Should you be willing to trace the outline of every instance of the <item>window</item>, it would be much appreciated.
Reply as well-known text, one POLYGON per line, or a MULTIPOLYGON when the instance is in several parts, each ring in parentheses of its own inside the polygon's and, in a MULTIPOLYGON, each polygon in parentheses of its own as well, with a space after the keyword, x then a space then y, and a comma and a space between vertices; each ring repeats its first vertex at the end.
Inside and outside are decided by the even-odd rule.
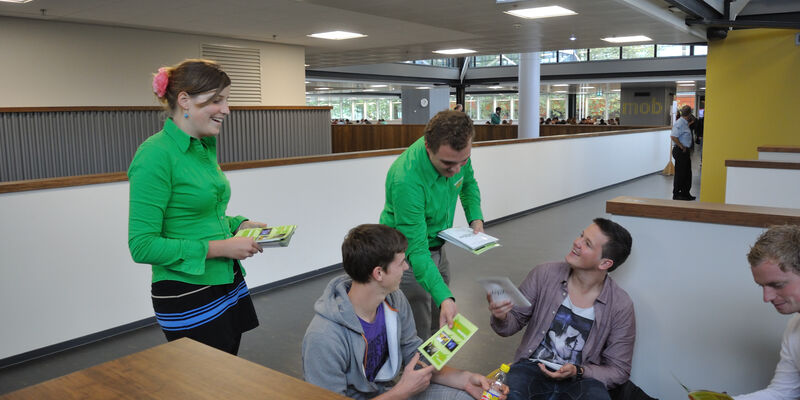
POLYGON ((622 46, 622 58, 624 59, 647 58, 651 58, 655 56, 655 47, 652 45, 634 45, 630 46, 622 46))
POLYGON ((557 117, 560 119, 565 119, 567 114, 566 105, 566 94, 549 94, 549 114, 544 118, 552 118, 557 117))
POLYGON ((556 51, 542 51, 544 52, 540 52, 540 62, 541 64, 550 63, 556 63, 557 61, 557 55, 556 51))
POLYGON ((558 62, 572 62, 587 61, 588 57, 587 58, 588 49, 568 49, 564 50, 558 50, 558 62))
POLYGON ((489 67, 500 66, 500 55, 490 55, 486 56, 475 56, 474 61, 475 59, 475 67, 489 67))
POLYGON ((431 60, 431 65, 436 66, 444 67, 448 67, 452 66, 452 59, 448 58, 443 58, 445 59, 435 59, 431 60))
POLYGON ((687 45, 662 45, 657 45, 656 53, 658 57, 667 57, 686 56, 690 56, 690 50, 691 46, 687 45))
POLYGON ((620 47, 607 47, 605 48, 597 48, 589 49, 589 61, 608 60, 616 60, 620 59, 620 47))
POLYGON ((519 65, 520 55, 521 54, 517 53, 515 54, 502 54, 501 57, 501 64, 505 66, 510 66, 519 65))
POLYGON ((707 55, 708 46, 706 45, 697 45, 693 46, 694 53, 692 54, 697 55, 707 55))
POLYGON ((383 119, 389 120, 401 118, 401 114, 402 102, 396 97, 376 97, 344 95, 312 95, 307 97, 307 105, 327 106, 331 106, 331 119, 348 119, 355 121, 365 118, 372 120, 383 119))

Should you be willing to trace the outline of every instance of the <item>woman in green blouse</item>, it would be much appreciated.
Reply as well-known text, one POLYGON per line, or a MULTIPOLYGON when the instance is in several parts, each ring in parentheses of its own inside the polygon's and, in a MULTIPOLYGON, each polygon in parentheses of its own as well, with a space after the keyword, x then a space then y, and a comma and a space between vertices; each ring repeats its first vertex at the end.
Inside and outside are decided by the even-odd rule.
POLYGON ((230 112, 227 102, 230 91, 230 78, 216 63, 205 60, 187 60, 175 66, 160 68, 153 81, 154 92, 165 108, 167 116, 163 129, 141 144, 128 170, 130 187, 129 224, 129 248, 134 262, 152 265, 152 299, 156 317, 168 340, 189 337, 232 354, 237 354, 242 333, 259 325, 239 261, 263 251, 252 238, 232 237, 238 229, 266 226, 262 223, 252 222, 241 216, 226 216, 226 209, 231 195, 229 182, 216 162, 217 137, 223 122, 230 112))

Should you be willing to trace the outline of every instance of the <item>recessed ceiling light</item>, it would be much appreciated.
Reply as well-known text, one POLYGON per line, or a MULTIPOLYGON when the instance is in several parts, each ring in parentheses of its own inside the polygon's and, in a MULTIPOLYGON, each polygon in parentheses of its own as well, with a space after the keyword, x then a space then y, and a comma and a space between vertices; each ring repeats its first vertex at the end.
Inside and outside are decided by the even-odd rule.
POLYGON ((375 88, 384 88, 388 86, 384 84, 373 84, 371 85, 370 86, 370 87, 375 88))
POLYGON ((691 80, 686 80, 682 81, 676 81, 676 83, 695 83, 695 81, 691 80))
POLYGON ((571 41, 575 41, 576 39, 575 35, 574 34, 570 36, 569 40, 571 41))
POLYGON ((635 42, 652 41, 652 39, 646 36, 640 35, 630 36, 611 37, 603 38, 602 40, 613 43, 624 43, 635 42))
POLYGON ((332 88, 324 87, 317 87, 319 88, 315 88, 315 90, 329 90, 332 88))
POLYGON ((309 67, 311 65, 308 64, 304 64, 305 67, 309 67))
POLYGON ((343 31, 330 31, 332 32, 315 33, 306 36, 317 38, 333 40, 340 40, 358 38, 364 37, 368 36, 359 33, 355 33, 343 31))
POLYGON ((310 82, 309 81, 305 81, 305 84, 309 84, 310 82))
POLYGON ((430 87, 426 86, 417 86, 419 87, 415 87, 415 89, 430 89, 430 87))
POLYGON ((554 91, 554 93, 567 93, 567 91, 554 91))
POLYGON ((566 87, 570 85, 566 84, 554 84, 551 86, 558 87, 566 87))
POLYGON ((678 86, 690 86, 692 87, 696 85, 692 84, 678 84, 678 86))
POLYGON ((698 89, 703 90, 707 89, 705 88, 707 87, 701 87, 698 89))
POLYGON ((502 89, 503 87, 504 86, 500 86, 494 85, 496 86, 487 86, 487 88, 492 89, 502 89))
POLYGON ((622 90, 620 89, 612 89, 612 91, 618 92, 622 90))
POLYGON ((363 92, 374 92, 377 90, 375 89, 364 89, 363 92))
POLYGON ((21 3, 27 3, 33 0, 0 0, 0 1, 4 2, 15 3, 23 4, 21 3))
POLYGON ((581 89, 593 89, 596 87, 590 86, 585 86, 581 87, 581 89))
POLYGON ((434 53, 450 55, 475 53, 477 51, 469 49, 458 48, 454 49, 445 49, 433 51, 434 53))
POLYGON ((548 6, 546 7, 538 7, 515 10, 505 11, 505 13, 519 17, 529 19, 544 18, 562 16, 573 15, 578 14, 571 10, 558 6, 548 6))

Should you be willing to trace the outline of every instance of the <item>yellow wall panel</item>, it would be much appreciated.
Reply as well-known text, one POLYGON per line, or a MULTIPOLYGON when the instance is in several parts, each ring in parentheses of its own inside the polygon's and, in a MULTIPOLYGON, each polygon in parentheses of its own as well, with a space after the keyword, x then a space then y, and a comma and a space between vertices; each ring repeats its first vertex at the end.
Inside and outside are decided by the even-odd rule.
POLYGON ((800 145, 800 46, 795 45, 795 37, 800 31, 784 29, 751 29, 731 31, 726 39, 709 42, 707 61, 707 71, 703 159, 701 178, 702 182, 700 200, 723 203, 725 198, 726 169, 724 164, 727 159, 757 159, 757 147, 765 145, 800 145))

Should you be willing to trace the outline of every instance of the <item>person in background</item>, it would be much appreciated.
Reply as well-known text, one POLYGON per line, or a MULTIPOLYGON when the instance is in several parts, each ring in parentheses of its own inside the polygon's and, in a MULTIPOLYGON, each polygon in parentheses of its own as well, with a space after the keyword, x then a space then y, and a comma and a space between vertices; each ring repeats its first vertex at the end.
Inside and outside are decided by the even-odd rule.
POLYGON ((445 366, 438 371, 421 363, 417 349, 424 341, 417 336, 409 304, 402 291, 398 290, 404 271, 408 269, 405 257, 407 240, 398 230, 380 224, 364 224, 350 230, 342 245, 342 265, 347 275, 333 278, 314 305, 315 314, 303 338, 302 355, 304 379, 308 382, 355 399, 443 399, 479 399, 490 384, 486 376, 445 366))
POLYGON ((439 232, 452 227, 457 202, 460 198, 468 223, 475 233, 484 231, 480 200, 480 193, 470 158, 475 129, 471 120, 465 113, 453 111, 442 111, 435 115, 424 128, 424 136, 412 144, 394 161, 387 174, 385 189, 385 205, 380 217, 380 223, 397 229, 405 235, 409 242, 407 253, 410 269, 404 273, 401 288, 410 302, 419 336, 428 337, 446 323, 451 327, 453 319, 457 313, 455 298, 449 288, 450 268, 443 245, 444 241, 436 236, 439 232))
POLYGON ((692 110, 690 106, 684 105, 680 110, 679 116, 672 128, 671 139, 674 144, 672 150, 672 154, 675 160, 675 172, 673 182, 673 200, 694 200, 697 198, 691 195, 690 191, 692 183, 691 157, 690 152, 693 142, 693 138, 689 125, 692 110))
POLYGON ((454 106, 454 111, 464 112, 464 109, 462 104, 456 104, 455 108, 454 106))
POLYGON ((780 352, 780 359, 775 370, 773 379, 765 389, 745 395, 735 396, 734 400, 761 400, 796 399, 800 398, 800 313, 800 261, 800 226, 794 225, 772 226, 760 236, 750 250, 747 257, 755 283, 762 287, 764 302, 770 302, 780 314, 791 315, 783 335, 780 352))
POLYGON ((496 107, 495 111, 491 116, 491 124, 495 125, 501 123, 501 114, 502 110, 501 107, 496 107))
POLYGON ((237 354, 242 333, 258 326, 258 319, 244 278, 245 272, 238 261, 263 251, 253 238, 233 237, 239 229, 267 226, 262 223, 249 221, 243 216, 228 217, 226 210, 231 194, 230 185, 217 163, 217 137, 229 112, 230 78, 215 62, 190 58, 173 67, 162 67, 154 77, 153 88, 167 115, 163 129, 143 142, 137 150, 128 170, 130 193, 128 246, 134 262, 152 265, 151 295, 156 317, 168 341, 188 337, 232 354, 237 354))

